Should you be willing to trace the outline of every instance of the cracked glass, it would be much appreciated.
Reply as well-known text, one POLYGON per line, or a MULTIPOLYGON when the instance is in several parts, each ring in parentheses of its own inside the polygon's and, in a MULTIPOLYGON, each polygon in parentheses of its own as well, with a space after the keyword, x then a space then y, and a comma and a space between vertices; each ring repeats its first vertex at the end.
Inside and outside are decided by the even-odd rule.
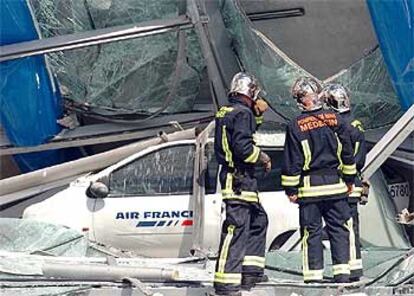
MULTIPOLYGON (((255 30, 236 0, 231 1, 221 1, 221 10, 227 30, 239 60, 243 68, 257 77, 267 94, 266 98, 277 111, 290 118, 299 113, 296 103, 291 97, 290 92, 291 86, 298 76, 312 76, 292 60, 261 32, 255 30)), ((393 123, 401 117, 402 113, 399 101, 393 88, 380 50, 376 49, 360 60, 355 62, 352 66, 321 82, 341 83, 350 89, 354 116, 362 121, 365 128, 373 128, 385 126, 393 123)))
MULTIPOLYGON (((166 114, 188 112, 192 111, 200 88, 200 83, 205 66, 197 36, 193 29, 177 30, 144 37, 52 53, 47 55, 52 72, 56 76, 61 94, 70 103, 85 111, 91 111, 100 115, 126 115, 131 117, 135 115, 145 116, 162 113, 166 114)), ((129 25, 152 20, 166 20, 176 18, 185 11, 185 2, 178 0, 152 1, 108 0, 63 1, 59 0, 29 0, 42 38, 52 37, 124 25, 129 25)))

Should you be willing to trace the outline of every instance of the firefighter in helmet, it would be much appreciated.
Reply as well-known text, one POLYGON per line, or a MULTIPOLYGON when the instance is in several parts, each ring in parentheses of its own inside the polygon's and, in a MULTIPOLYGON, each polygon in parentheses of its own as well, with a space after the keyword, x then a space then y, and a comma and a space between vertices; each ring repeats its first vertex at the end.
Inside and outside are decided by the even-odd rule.
POLYGON ((364 204, 367 202, 369 186, 368 182, 363 180, 361 171, 365 164, 366 154, 366 144, 364 134, 364 130, 360 121, 353 118, 351 114, 350 95, 349 91, 343 86, 339 84, 330 84, 325 86, 320 95, 321 99, 325 103, 327 107, 337 113, 340 118, 346 123, 350 132, 352 146, 356 164, 357 174, 352 192, 350 193, 348 201, 351 209, 352 222, 354 237, 350 237, 351 248, 350 251, 350 260, 349 262, 351 274, 350 279, 352 281, 358 281, 363 274, 363 269, 361 255, 359 229, 358 202, 364 204))
POLYGON ((322 237, 322 217, 325 222, 328 235, 330 240, 333 268, 334 281, 340 283, 349 281, 350 270, 349 263, 349 243, 351 220, 351 215, 348 200, 348 194, 352 188, 356 173, 356 167, 349 133, 344 122, 335 112, 323 110, 323 104, 319 97, 321 86, 315 79, 308 77, 300 77, 294 82, 291 93, 302 113, 290 122, 287 127, 284 151, 284 164, 282 170, 282 185, 290 201, 299 204, 299 216, 302 241, 303 263, 303 278, 306 283, 322 281, 324 267, 322 237))
POLYGON ((219 251, 219 255, 216 265, 214 280, 215 295, 241 295, 240 289, 249 289, 259 282, 264 280, 265 246, 268 218, 262 206, 259 202, 257 180, 255 176, 255 166, 260 163, 267 172, 271 170, 271 159, 254 143, 253 136, 257 128, 257 120, 260 124, 262 113, 267 109, 267 104, 259 98, 260 87, 257 80, 254 76, 244 72, 239 72, 232 78, 229 94, 229 105, 221 107, 216 114, 215 141, 214 147, 217 160, 221 166, 220 179, 223 200, 226 208, 226 219, 223 223, 219 251))

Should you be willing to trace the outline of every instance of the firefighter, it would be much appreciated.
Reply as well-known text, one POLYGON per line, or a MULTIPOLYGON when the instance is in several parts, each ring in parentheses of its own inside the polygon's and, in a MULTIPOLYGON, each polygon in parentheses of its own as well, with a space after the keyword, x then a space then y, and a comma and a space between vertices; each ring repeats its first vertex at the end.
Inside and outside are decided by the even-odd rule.
POLYGON ((352 118, 350 106, 350 98, 349 91, 343 86, 339 84, 328 84, 322 91, 320 96, 328 108, 336 112, 347 125, 350 131, 352 145, 355 158, 357 172, 357 176, 355 179, 355 184, 348 200, 351 210, 353 230, 354 237, 350 236, 350 243, 351 247, 350 252, 350 259, 349 263, 351 272, 350 281, 358 281, 363 274, 363 269, 361 257, 359 230, 358 203, 365 204, 367 201, 368 194, 367 190, 369 182, 363 181, 361 171, 365 164, 366 154, 366 146, 364 134, 364 130, 360 121, 352 118))
POLYGON ((321 86, 315 79, 307 77, 300 77, 294 82, 291 93, 298 106, 302 110, 302 114, 290 122, 287 127, 284 151, 284 164, 282 170, 282 184, 290 201, 299 204, 299 218, 302 241, 302 256, 303 276, 305 283, 322 281, 324 265, 323 258, 322 231, 322 216, 324 219, 328 235, 330 239, 334 281, 338 283, 348 282, 350 273, 349 262, 349 223, 351 215, 347 199, 355 178, 356 170, 349 133, 341 118, 331 111, 324 111, 322 103, 318 96, 321 90, 321 86), (339 168, 343 169, 341 174, 339 168))
POLYGON ((260 88, 255 77, 247 73, 241 72, 235 75, 232 80, 229 95, 229 105, 221 107, 216 114, 215 141, 215 154, 218 162, 222 167, 220 173, 220 179, 223 200, 226 208, 226 219, 223 223, 219 251, 219 255, 216 265, 214 280, 215 295, 241 295, 240 288, 249 289, 264 279, 265 251, 265 244, 268 221, 267 215, 259 202, 257 182, 255 175, 255 165, 260 163, 268 173, 271 168, 271 159, 254 144, 253 135, 257 127, 256 120, 259 120, 268 105, 263 103, 256 104, 260 88))

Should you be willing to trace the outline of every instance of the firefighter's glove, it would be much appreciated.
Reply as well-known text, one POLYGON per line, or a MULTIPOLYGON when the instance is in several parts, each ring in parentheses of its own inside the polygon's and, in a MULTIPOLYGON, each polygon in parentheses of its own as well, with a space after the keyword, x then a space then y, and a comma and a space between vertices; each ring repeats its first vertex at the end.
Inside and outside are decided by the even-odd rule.
POLYGON ((359 204, 363 205, 367 204, 368 200, 369 193, 370 189, 370 185, 368 181, 366 180, 362 180, 362 191, 359 204))
POLYGON ((254 106, 253 105, 254 112, 256 116, 260 116, 264 114, 264 112, 268 109, 269 105, 268 104, 264 99, 260 98, 256 100, 254 106))
POLYGON ((271 158, 265 153, 261 151, 259 157, 259 161, 263 166, 266 173, 269 173, 271 170, 271 158))
POLYGON ((397 214, 397 215, 396 219, 398 223, 403 224, 414 224, 414 213, 409 213, 407 209, 406 208, 402 210, 401 213, 397 214))
POLYGON ((298 195, 294 194, 295 195, 289 195, 288 197, 289 201, 293 203, 297 203, 298 199, 298 195))

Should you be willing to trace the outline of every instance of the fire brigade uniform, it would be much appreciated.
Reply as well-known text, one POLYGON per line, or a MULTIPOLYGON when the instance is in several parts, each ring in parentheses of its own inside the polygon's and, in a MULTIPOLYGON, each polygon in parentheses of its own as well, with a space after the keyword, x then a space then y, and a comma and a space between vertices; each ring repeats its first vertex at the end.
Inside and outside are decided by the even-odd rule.
POLYGON ((282 183, 288 196, 297 194, 300 211, 300 223, 302 240, 303 264, 303 274, 305 282, 323 280, 322 216, 324 218, 330 238, 334 277, 337 282, 348 282, 350 272, 349 263, 349 221, 351 216, 347 198, 347 184, 353 184, 356 172, 356 168, 349 133, 345 124, 334 112, 319 110, 313 111, 305 111, 288 125, 284 151, 284 165, 282 171, 282 183), (343 172, 338 172, 341 167, 343 172))
POLYGON ((255 164, 259 161, 260 149, 254 144, 253 135, 257 128, 255 116, 250 108, 238 96, 229 98, 230 105, 221 108, 216 115, 215 142, 215 152, 218 163, 222 165, 220 176, 223 200, 226 206, 226 219, 223 224, 218 258, 214 280, 215 290, 225 293, 237 291, 241 288, 242 277, 254 276, 259 277, 263 275, 265 263, 265 245, 268 220, 266 213, 259 202, 257 182, 255 175, 255 164))
POLYGON ((349 263, 351 272, 351 278, 360 278, 363 274, 363 269, 361 255, 359 231, 358 203, 361 197, 362 189, 362 182, 361 171, 364 166, 366 157, 366 146, 363 127, 361 122, 353 119, 349 111, 344 113, 340 113, 339 115, 342 119, 348 125, 350 133, 352 146, 353 148, 355 158, 357 173, 353 190, 348 199, 351 210, 353 232, 350 237, 350 259, 349 263))

